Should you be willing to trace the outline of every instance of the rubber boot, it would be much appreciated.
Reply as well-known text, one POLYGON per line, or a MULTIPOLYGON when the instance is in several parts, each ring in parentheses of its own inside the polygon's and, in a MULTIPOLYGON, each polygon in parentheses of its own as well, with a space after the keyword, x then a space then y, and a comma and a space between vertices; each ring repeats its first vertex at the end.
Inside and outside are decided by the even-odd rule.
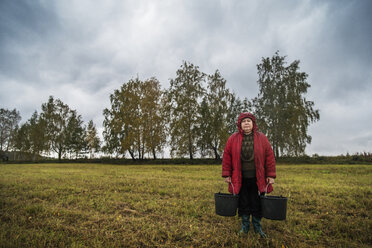
POLYGON ((267 237, 265 233, 262 230, 261 223, 260 223, 262 218, 257 218, 259 217, 252 216, 252 223, 254 228, 254 232, 259 234, 262 238, 266 238, 267 237))
POLYGON ((237 233, 242 234, 247 234, 249 230, 250 226, 250 216, 248 215, 243 215, 241 217, 242 219, 242 223, 240 231, 237 233))

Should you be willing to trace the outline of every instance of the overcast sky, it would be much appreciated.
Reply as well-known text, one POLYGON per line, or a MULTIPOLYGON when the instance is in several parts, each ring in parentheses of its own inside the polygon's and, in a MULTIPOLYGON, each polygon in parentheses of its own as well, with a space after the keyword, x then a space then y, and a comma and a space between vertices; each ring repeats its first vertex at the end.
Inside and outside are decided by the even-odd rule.
POLYGON ((300 59, 300 71, 308 73, 309 90, 305 98, 315 102, 315 108, 320 110, 320 121, 310 126, 309 133, 314 139, 306 149, 306 154, 333 155, 360 152, 372 152, 372 0, 301 1, 293 0, 242 1, 236 0, 185 0, 133 1, 113 0, 98 1, 0 0, 0 108, 20 110, 23 122, 27 121, 35 110, 41 112, 41 104, 46 102, 51 94, 82 114, 85 123, 92 119, 101 132, 103 118, 102 111, 109 106, 109 95, 127 81, 138 76, 142 80, 155 76, 164 88, 168 88, 170 78, 174 78, 183 61, 187 61, 199 66, 201 71, 211 75, 217 68, 227 81, 227 87, 234 91, 239 97, 251 99, 258 94, 256 65, 261 62, 262 57, 271 57, 278 49, 280 55, 286 55, 288 64, 300 59))

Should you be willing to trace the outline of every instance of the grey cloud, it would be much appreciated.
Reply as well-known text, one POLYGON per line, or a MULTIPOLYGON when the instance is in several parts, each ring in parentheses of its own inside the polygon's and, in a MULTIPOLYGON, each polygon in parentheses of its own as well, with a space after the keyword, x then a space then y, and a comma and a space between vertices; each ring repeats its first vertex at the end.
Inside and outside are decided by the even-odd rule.
POLYGON ((5 76, 22 78, 22 76, 31 79, 36 78, 37 70, 30 69, 30 66, 35 65, 40 58, 39 51, 45 48, 43 44, 49 42, 48 37, 52 36, 58 27, 58 23, 52 11, 46 6, 41 5, 36 1, 32 2, 26 1, 1 1, 0 6, 0 56, 3 58, 0 63, 0 68, 1 74, 5 76), (33 63, 29 63, 31 60, 33 63))
POLYGON ((314 60, 313 71, 318 74, 317 80, 324 82, 318 86, 329 88, 327 89, 327 97, 332 98, 343 98, 350 96, 350 92, 354 92, 353 97, 354 95, 367 90, 371 90, 371 74, 370 69, 372 66, 372 31, 370 27, 372 23, 372 18, 368 13, 372 6, 371 1, 345 1, 340 4, 333 2, 329 5, 327 18, 317 39, 318 48, 312 58, 318 58, 318 66, 314 60))
POLYGON ((13 1, 5 0, 0 2, 0 18, 1 42, 5 40, 16 42, 26 42, 41 38, 42 37, 53 31, 50 27, 58 24, 57 23, 53 10, 50 6, 46 6, 37 1, 30 2, 28 1, 13 1))

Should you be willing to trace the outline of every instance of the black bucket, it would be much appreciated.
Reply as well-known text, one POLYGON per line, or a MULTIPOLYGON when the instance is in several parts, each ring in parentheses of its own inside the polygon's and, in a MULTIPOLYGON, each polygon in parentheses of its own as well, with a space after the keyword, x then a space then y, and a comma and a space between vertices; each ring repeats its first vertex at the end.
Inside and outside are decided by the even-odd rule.
POLYGON ((287 199, 286 197, 278 196, 267 196, 265 195, 260 197, 262 213, 263 217, 267 219, 276 220, 285 220, 286 218, 287 203, 287 199))
POLYGON ((222 216, 235 216, 238 206, 239 200, 239 196, 235 194, 234 189, 233 187, 233 190, 234 194, 219 193, 215 193, 214 195, 215 199, 215 206, 216 214, 222 216))
POLYGON ((215 206, 216 214, 222 216, 235 216, 238 207, 239 197, 238 195, 229 194, 221 193, 215 193, 214 198, 215 196, 215 206))

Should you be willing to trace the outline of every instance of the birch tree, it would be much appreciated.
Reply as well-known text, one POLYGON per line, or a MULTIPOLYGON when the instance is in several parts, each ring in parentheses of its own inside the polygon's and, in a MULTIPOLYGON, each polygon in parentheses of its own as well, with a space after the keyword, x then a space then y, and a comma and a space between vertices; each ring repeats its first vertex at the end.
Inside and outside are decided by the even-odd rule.
POLYGON ((144 159, 145 153, 151 153, 156 159, 156 153, 161 151, 165 143, 166 138, 164 126, 165 127, 161 103, 161 99, 163 94, 160 88, 160 84, 156 78, 152 78, 143 82, 137 78, 130 80, 122 85, 121 90, 116 90, 110 96, 111 108, 104 110, 105 121, 104 122, 104 128, 105 150, 116 151, 122 154, 128 152, 133 159, 144 159))
POLYGON ((262 58, 262 62, 257 65, 258 73, 259 94, 254 100, 254 105, 259 124, 261 130, 266 133, 273 147, 274 153, 276 157, 283 155, 292 155, 296 156, 304 154, 306 144, 311 144, 311 137, 308 133, 308 125, 319 120, 319 110, 314 109, 314 102, 306 99, 305 95, 310 85, 307 81, 308 75, 304 72, 299 72, 299 65, 300 61, 296 60, 286 67, 285 56, 279 56, 278 50, 272 58, 262 58))
POLYGON ((51 151, 57 153, 59 161, 64 156, 69 149, 70 144, 69 137, 69 131, 68 124, 71 120, 71 116, 75 113, 69 107, 68 105, 63 103, 59 98, 55 100, 53 96, 50 96, 47 103, 42 104, 42 108, 41 117, 45 123, 45 135, 48 147, 47 151, 51 151))
POLYGON ((77 158, 78 158, 80 154, 85 152, 87 148, 85 133, 85 130, 83 125, 82 116, 77 114, 76 110, 70 110, 69 116, 67 121, 66 134, 66 140, 65 140, 67 148, 66 150, 72 155, 72 154, 77 158))
POLYGON ((0 151, 8 151, 11 146, 12 146, 11 142, 11 138, 15 130, 18 126, 21 119, 20 113, 16 109, 10 110, 1 108, 0 111, 0 151))
POLYGON ((141 92, 142 92, 141 107, 143 131, 143 139, 146 150, 145 151, 151 154, 155 160, 157 158, 157 154, 162 152, 166 143, 167 132, 165 114, 163 106, 164 99, 164 95, 162 89, 161 91, 160 82, 154 77, 147 80, 142 83, 141 92))
POLYGON ((93 120, 89 120, 85 133, 86 132, 85 136, 87 148, 88 153, 89 151, 90 157, 91 158, 93 158, 95 153, 99 151, 100 151, 100 146, 101 142, 99 137, 98 136, 97 130, 95 125, 93 122, 93 120))
POLYGON ((198 145, 201 150, 202 156, 214 156, 215 159, 220 159, 226 142, 229 135, 228 130, 228 124, 229 108, 228 110, 229 101, 232 96, 230 92, 226 87, 226 81, 217 69, 214 74, 208 76, 207 81, 207 92, 206 92, 200 107, 200 121, 199 119, 200 127, 200 138, 198 141, 198 145))
POLYGON ((170 140, 171 156, 181 156, 188 155, 192 160, 197 150, 197 146, 199 123, 200 120, 199 115, 200 102, 204 92, 203 83, 205 79, 205 74, 199 70, 199 67, 185 61, 176 72, 176 78, 170 80, 170 87, 168 91, 168 99, 170 115, 170 140))

